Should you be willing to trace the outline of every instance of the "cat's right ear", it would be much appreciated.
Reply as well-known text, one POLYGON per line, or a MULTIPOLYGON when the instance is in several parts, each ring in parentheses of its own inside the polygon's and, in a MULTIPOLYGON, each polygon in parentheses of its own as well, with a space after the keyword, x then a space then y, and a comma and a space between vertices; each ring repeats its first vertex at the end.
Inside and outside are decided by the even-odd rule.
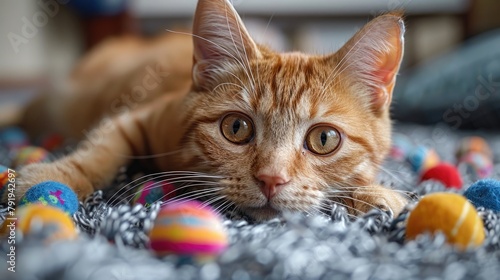
POLYGON ((395 84, 396 76, 400 66, 404 50, 404 39, 403 37, 405 29, 401 14, 396 12, 380 16, 370 22, 353 36, 335 55, 340 56, 339 62, 334 69, 352 76, 356 82, 360 82, 369 88, 367 97, 373 112, 387 111, 392 97, 392 92, 395 84))
POLYGON ((211 90, 216 86, 218 75, 223 74, 224 70, 229 65, 235 65, 247 67, 250 60, 254 59, 260 56, 259 50, 245 28, 241 19, 229 1, 225 0, 199 0, 194 18, 193 31, 194 54, 193 75, 193 81, 196 88, 211 90))

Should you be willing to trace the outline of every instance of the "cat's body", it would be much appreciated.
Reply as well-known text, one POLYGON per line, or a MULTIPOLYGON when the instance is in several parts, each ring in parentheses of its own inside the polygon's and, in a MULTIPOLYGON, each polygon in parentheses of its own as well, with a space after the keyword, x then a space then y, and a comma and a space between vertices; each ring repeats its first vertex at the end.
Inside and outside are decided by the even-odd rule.
POLYGON ((110 116, 134 110, 165 95, 186 95, 191 86, 191 74, 193 49, 192 38, 188 36, 169 33, 152 39, 146 39, 135 37, 121 37, 109 39, 84 56, 73 71, 64 85, 58 85, 57 89, 51 90, 50 94, 43 94, 26 108, 23 118, 22 124, 34 139, 50 130, 65 137, 79 140, 84 138, 86 133, 104 116, 110 116))
POLYGON ((73 74, 67 89, 71 94, 63 98, 45 97, 28 111, 24 122, 32 132, 44 121, 65 135, 85 138, 73 153, 53 163, 28 165, 21 170, 17 190, 18 198, 33 184, 48 180, 59 181, 73 187, 81 198, 109 183, 119 168, 134 159, 146 160, 161 171, 183 171, 178 173, 168 173, 173 180, 190 186, 190 193, 195 197, 221 202, 220 208, 232 205, 255 219, 267 219, 285 211, 305 211, 324 210, 331 200, 343 203, 355 216, 374 207, 389 208, 399 213, 406 201, 396 192, 374 184, 376 173, 390 146, 390 131, 389 107, 392 90, 403 52, 402 39, 404 28, 398 15, 387 14, 371 22, 336 53, 328 56, 313 56, 300 53, 276 53, 265 47, 256 45, 249 36, 234 9, 224 0, 205 0, 198 3, 192 38, 185 35, 169 35, 150 43, 131 38, 116 40, 101 47, 87 56, 73 74), (101 120, 91 133, 87 133, 88 127, 101 120), (41 118, 49 110, 50 118, 41 118))

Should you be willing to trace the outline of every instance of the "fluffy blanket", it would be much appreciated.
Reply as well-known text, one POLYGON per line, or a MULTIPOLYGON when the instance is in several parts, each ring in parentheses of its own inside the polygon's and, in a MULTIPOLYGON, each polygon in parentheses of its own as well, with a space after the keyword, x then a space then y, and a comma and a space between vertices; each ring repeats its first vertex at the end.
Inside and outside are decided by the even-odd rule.
MULTIPOLYGON (((158 211, 158 204, 148 208, 127 205, 125 201, 109 204, 109 192, 96 192, 80 205, 79 211, 74 215, 74 220, 80 231, 77 241, 45 244, 35 234, 21 239, 16 246, 16 273, 8 271, 6 260, 0 261, 0 279, 68 279, 72 280, 85 279, 152 279, 239 279, 393 279, 497 279, 500 274, 500 215, 489 210, 477 209, 484 222, 487 237, 483 245, 476 249, 461 251, 447 244, 443 235, 430 236, 424 235, 413 242, 404 242, 405 220, 408 215, 408 210, 393 218, 389 212, 373 211, 356 220, 351 220, 347 215, 344 208, 334 205, 330 213, 314 216, 290 215, 263 223, 252 223, 229 213, 224 223, 231 242, 228 249, 212 262, 201 264, 190 264, 173 255, 158 259, 147 248, 147 234, 158 211)), ((417 199, 425 194, 438 191, 448 191, 439 183, 430 181, 419 184, 416 176, 407 165, 387 160, 378 180, 385 185, 415 193, 417 199)), ((444 160, 453 161, 455 144, 468 133, 448 130, 437 138, 436 127, 398 126, 397 131, 410 136, 414 140, 434 147, 444 160)), ((495 152, 500 149, 500 134, 480 134, 487 139, 495 152)), ((5 259, 9 245, 3 240, 1 244, 0 259, 5 259)), ((131 179, 122 174, 117 180, 118 185, 123 184, 131 179)), ((496 165, 493 177, 499 179, 500 165, 496 165)), ((470 178, 464 173, 465 188, 471 184, 470 178)), ((0 221, 5 218, 5 208, 0 208, 0 221)), ((7 151, 0 149, 0 159, 6 156, 7 151)), ((497 153, 495 162, 499 162, 497 153)))

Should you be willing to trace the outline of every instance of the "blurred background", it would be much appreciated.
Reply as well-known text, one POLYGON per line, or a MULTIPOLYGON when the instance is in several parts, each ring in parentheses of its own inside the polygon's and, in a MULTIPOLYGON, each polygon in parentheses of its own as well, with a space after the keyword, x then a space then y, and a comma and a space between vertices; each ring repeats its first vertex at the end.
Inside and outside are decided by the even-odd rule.
MULTIPOLYGON (((327 53, 335 51, 362 26, 375 16, 391 10, 405 11, 407 28, 405 57, 395 93, 393 115, 397 120, 431 124, 443 123, 454 128, 500 128, 500 34, 497 30, 500 26, 500 1, 494 0, 378 0, 233 0, 234 4, 255 40, 267 44, 280 51, 297 50, 313 53, 327 53)), ((29 0, 23 1, 1 1, 0 6, 0 91, 0 104, 24 102, 37 93, 39 88, 58 83, 66 77, 79 58, 87 51, 107 38, 127 34, 150 36, 165 33, 167 29, 176 30, 189 29, 197 0, 29 0)))

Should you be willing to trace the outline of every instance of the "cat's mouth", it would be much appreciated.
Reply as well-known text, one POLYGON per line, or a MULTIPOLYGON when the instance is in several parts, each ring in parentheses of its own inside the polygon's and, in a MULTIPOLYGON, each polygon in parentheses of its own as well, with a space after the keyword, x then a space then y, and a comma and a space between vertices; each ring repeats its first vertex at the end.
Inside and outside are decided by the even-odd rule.
POLYGON ((251 217, 256 220, 268 220, 276 217, 280 215, 281 211, 274 208, 273 208, 269 203, 261 207, 248 207, 243 209, 243 212, 251 217))

